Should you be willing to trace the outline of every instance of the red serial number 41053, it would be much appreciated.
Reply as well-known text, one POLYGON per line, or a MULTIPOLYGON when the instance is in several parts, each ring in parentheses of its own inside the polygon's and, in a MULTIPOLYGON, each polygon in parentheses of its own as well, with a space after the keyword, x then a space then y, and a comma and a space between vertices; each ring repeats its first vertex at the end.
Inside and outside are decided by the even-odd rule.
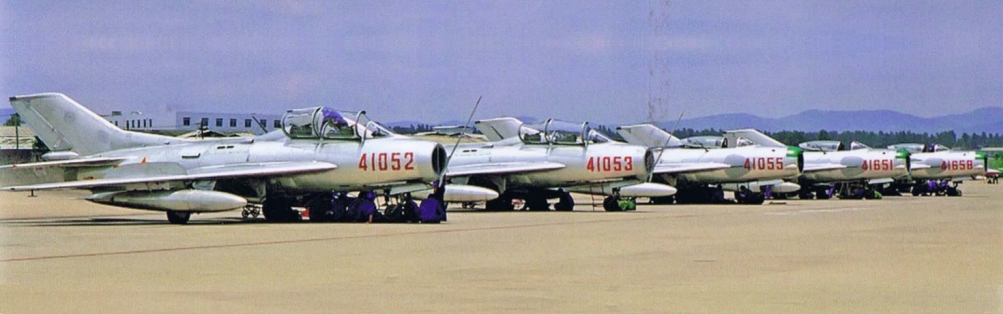
POLYGON ((586 169, 592 172, 608 172, 631 171, 633 170, 633 158, 630 156, 605 156, 601 157, 590 157, 587 164, 586 169))
POLYGON ((383 152, 381 153, 363 153, 358 164, 358 168, 364 171, 387 171, 414 170, 415 168, 413 164, 414 160, 414 152, 393 152, 391 153, 383 152))

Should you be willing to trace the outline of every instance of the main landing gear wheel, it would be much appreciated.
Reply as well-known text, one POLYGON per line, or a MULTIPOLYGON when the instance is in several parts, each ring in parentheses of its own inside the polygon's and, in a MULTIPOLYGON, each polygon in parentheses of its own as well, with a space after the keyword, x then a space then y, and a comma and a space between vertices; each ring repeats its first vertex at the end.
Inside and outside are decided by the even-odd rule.
POLYGON ((297 211, 293 210, 289 201, 281 197, 267 197, 263 204, 262 212, 266 220, 270 222, 289 222, 301 220, 301 217, 297 211))
POLYGON ((649 200, 649 204, 673 204, 675 200, 675 196, 664 196, 662 197, 650 197, 649 200))
POLYGON ((962 196, 962 192, 960 188, 955 187, 951 187, 947 189, 946 194, 948 196, 958 197, 962 196))
POLYGON ((549 204, 545 197, 531 197, 526 199, 526 203, 525 208, 531 211, 549 211, 549 204))
POLYGON ((510 197, 501 196, 495 199, 487 201, 485 205, 485 209, 489 211, 510 211, 514 210, 514 206, 510 197))
POLYGON ((559 202, 554 205, 554 209, 557 211, 572 211, 575 204, 573 199, 569 192, 563 192, 559 198, 559 202))
POLYGON ((603 208, 607 211, 627 211, 636 210, 636 202, 633 198, 621 200, 619 196, 607 196, 603 201, 603 208))
POLYGON ((246 219, 250 217, 253 218, 257 218, 261 213, 261 209, 253 205, 247 205, 242 209, 241 214, 242 218, 246 219))
POLYGON ((167 211, 167 217, 169 222, 173 224, 185 224, 189 221, 191 214, 190 212, 171 211, 167 211))

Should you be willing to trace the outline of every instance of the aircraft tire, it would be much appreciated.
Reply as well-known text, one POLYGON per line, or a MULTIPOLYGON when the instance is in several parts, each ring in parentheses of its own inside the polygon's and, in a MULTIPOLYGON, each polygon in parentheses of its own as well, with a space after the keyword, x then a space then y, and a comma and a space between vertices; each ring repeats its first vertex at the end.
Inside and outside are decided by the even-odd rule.
POLYGON ((291 204, 283 198, 277 197, 271 197, 264 200, 262 211, 266 220, 270 222, 286 222, 297 221, 299 217, 299 214, 291 208, 291 204))
POLYGON ((956 188, 947 188, 949 189, 945 192, 947 196, 958 197, 962 196, 962 192, 960 189, 956 188))
POLYGON ((549 211, 549 204, 546 198, 542 197, 531 197, 526 199, 526 208, 531 211, 549 211))
POLYGON ((570 193, 565 192, 561 194, 559 202, 554 205, 554 209, 557 211, 572 211, 575 204, 573 199, 570 193))
POLYGON ((607 211, 622 211, 622 209, 619 205, 619 201, 617 197, 611 196, 607 196, 603 201, 603 208, 607 211))
POLYGON ((170 211, 166 212, 168 220, 171 224, 187 224, 190 218, 191 214, 190 212, 170 211))
POLYGON ((829 197, 827 189, 820 189, 816 191, 815 195, 816 199, 822 200, 831 198, 829 197))
POLYGON ((747 197, 744 203, 746 204, 753 205, 760 205, 764 203, 765 203, 765 195, 764 193, 760 193, 750 192, 747 197))
POLYGON ((664 196, 662 197, 650 197, 649 200, 649 204, 673 204, 675 201, 675 196, 664 196))
POLYGON ((816 196, 810 190, 806 189, 802 188, 804 189, 799 190, 798 195, 799 199, 805 200, 809 200, 814 198, 816 196))
POLYGON ((327 213, 332 207, 330 198, 321 196, 313 199, 306 205, 309 209, 309 222, 328 222, 329 220, 327 213))
POLYGON ((510 211, 514 210, 514 206, 512 203, 512 199, 508 197, 502 196, 495 199, 487 201, 484 208, 488 211, 510 211))

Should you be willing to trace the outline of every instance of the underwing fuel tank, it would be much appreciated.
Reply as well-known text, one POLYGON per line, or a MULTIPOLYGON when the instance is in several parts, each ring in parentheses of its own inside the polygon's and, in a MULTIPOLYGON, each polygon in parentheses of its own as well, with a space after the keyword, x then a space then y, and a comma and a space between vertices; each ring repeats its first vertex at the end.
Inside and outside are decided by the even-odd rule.
POLYGON ((630 197, 655 197, 670 196, 676 194, 677 189, 671 186, 657 183, 648 182, 622 187, 619 192, 621 196, 630 197))
POLYGON ((97 203, 140 209, 160 211, 203 212, 209 212, 226 211, 244 207, 247 203, 246 199, 232 194, 215 191, 191 190, 178 190, 166 191, 123 191, 99 193, 88 197, 87 200, 97 203))
MULTIPOLYGON (((498 198, 499 194, 493 190, 481 187, 468 185, 461 185, 447 184, 445 190, 443 197, 445 202, 473 202, 486 201, 498 198)), ((412 193, 415 198, 420 199, 425 199, 432 193, 433 189, 424 190, 412 193)))

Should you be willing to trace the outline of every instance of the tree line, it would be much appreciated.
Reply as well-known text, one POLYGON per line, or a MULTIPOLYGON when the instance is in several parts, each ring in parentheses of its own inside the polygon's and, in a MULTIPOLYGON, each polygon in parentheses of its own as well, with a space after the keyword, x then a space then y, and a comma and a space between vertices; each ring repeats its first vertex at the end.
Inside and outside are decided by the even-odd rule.
MULTIPOLYGON (((787 145, 796 145, 807 141, 824 140, 838 141, 848 144, 854 140, 876 148, 883 148, 889 145, 905 143, 919 143, 923 144, 936 143, 956 149, 978 149, 984 147, 1003 147, 1003 135, 998 133, 992 134, 984 132, 980 133, 963 133, 959 136, 953 131, 947 131, 935 133, 917 133, 909 131, 888 132, 858 131, 842 131, 822 130, 814 132, 794 131, 762 132, 787 145)), ((675 131, 675 135, 680 138, 709 135, 719 136, 723 134, 725 130, 717 129, 710 129, 698 130, 686 128, 675 131)))

